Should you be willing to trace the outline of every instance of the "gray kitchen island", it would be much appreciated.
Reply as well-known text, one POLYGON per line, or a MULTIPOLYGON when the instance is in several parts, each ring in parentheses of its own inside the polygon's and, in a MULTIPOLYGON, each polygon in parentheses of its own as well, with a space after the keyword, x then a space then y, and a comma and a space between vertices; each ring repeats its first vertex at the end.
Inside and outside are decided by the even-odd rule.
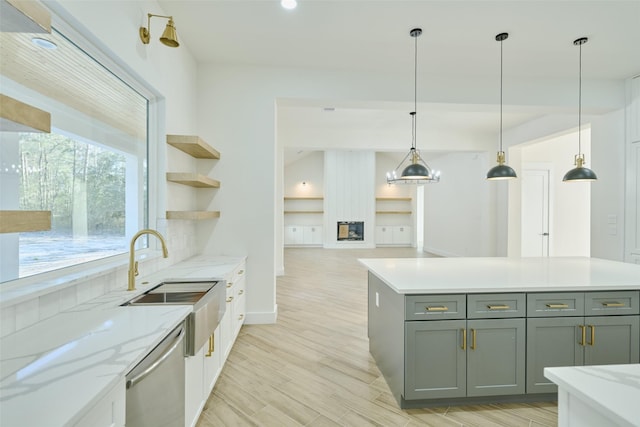
POLYGON ((583 257, 521 258, 387 258, 358 260, 368 269, 368 330, 370 351, 401 408, 497 402, 556 400, 557 386, 544 376, 544 367, 621 364, 638 363, 640 358, 640 265, 583 257))

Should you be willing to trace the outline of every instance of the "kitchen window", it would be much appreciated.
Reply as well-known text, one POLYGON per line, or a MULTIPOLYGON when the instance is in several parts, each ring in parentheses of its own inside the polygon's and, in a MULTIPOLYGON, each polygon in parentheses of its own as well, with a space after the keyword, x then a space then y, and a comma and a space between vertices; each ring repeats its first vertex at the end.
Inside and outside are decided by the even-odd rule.
POLYGON ((90 54, 84 43, 83 48, 54 28, 51 34, 39 35, 55 43, 56 49, 46 49, 32 42, 33 34, 0 32, 0 93, 51 113, 51 133, 0 131, 0 211, 51 211, 51 230, 0 234, 0 283, 81 264, 128 252, 129 238, 138 230, 148 226, 148 149, 149 97, 95 59, 97 55, 90 54))

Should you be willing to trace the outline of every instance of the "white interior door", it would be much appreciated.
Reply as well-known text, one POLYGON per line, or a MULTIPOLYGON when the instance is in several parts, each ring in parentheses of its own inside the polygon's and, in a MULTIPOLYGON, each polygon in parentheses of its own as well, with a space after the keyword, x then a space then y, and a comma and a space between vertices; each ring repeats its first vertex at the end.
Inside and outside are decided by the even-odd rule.
POLYGON ((549 170, 541 169, 530 170, 524 169, 522 178, 521 231, 521 256, 526 257, 532 257, 549 256, 549 170))

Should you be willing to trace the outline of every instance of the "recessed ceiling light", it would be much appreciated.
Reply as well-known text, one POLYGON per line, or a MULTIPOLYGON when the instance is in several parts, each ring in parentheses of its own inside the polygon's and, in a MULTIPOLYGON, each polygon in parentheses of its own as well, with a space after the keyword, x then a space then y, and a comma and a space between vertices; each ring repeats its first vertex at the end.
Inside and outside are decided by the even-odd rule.
POLYGON ((57 45, 53 42, 49 40, 43 38, 37 37, 32 37, 32 42, 36 45, 45 49, 47 49, 52 50, 57 48, 57 45))
POLYGON ((297 1, 295 0, 281 0, 281 6, 286 9, 289 10, 295 9, 297 6, 297 1))

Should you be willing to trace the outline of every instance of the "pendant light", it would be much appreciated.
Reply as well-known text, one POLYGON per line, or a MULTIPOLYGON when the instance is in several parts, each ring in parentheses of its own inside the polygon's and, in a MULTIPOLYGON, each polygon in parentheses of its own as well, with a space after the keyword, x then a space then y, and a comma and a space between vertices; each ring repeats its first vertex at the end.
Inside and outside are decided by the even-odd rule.
POLYGON ((508 38, 508 33, 501 33, 495 36, 495 40, 500 42, 500 123, 499 146, 499 150, 497 154, 497 160, 498 164, 489 170, 486 177, 487 180, 501 180, 517 178, 516 172, 509 166, 505 162, 505 153, 503 150, 503 58, 503 51, 502 42, 508 38))
POLYGON ((582 45, 588 41, 588 38, 584 37, 575 40, 573 44, 579 47, 579 71, 578 122, 578 153, 574 158, 574 163, 576 167, 567 172, 563 178, 563 181, 573 182, 586 181, 593 181, 597 180, 597 176, 591 169, 584 167, 585 160, 584 155, 581 151, 581 101, 582 79, 582 45))
POLYGON ((387 184, 414 184, 437 183, 440 179, 440 172, 434 172, 422 158, 416 147, 417 109, 417 39, 422 33, 421 28, 413 28, 409 34, 415 39, 414 60, 414 111, 410 113, 412 124, 412 144, 410 150, 393 172, 387 172, 387 184), (411 163, 403 169, 399 177, 397 176, 397 172, 409 158, 411 163))

